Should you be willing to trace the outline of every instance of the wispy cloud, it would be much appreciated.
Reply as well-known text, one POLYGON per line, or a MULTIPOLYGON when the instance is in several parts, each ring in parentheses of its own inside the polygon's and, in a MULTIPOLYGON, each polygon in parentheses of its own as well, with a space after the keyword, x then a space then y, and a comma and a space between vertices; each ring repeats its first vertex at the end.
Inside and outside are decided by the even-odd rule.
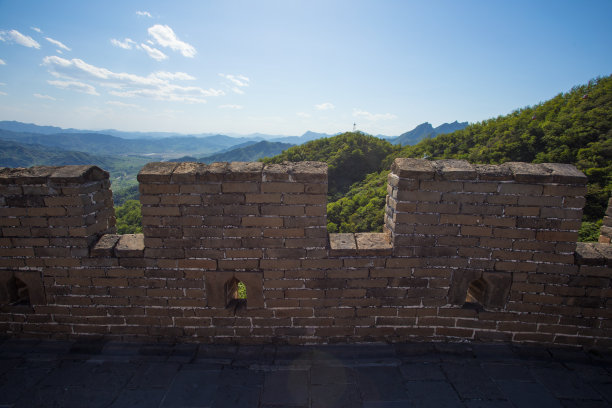
POLYGON ((157 61, 161 61, 166 59, 169 57, 161 51, 155 48, 151 47, 150 47, 143 43, 141 43, 141 47, 146 51, 149 56, 157 61))
POLYGON ((8 94, 4 92, 0 91, 0 95, 3 96, 7 96, 8 94))
POLYGON ((222 109, 230 109, 239 110, 243 109, 243 106, 241 105, 226 104, 224 105, 220 105, 219 108, 222 109))
POLYGON ((136 11, 136 15, 143 17, 153 18, 152 17, 152 15, 147 11, 136 11))
POLYGON ((6 62, 4 60, 0 59, 0 65, 6 65, 6 62))
POLYGON ((29 36, 22 34, 18 31, 13 29, 9 31, 0 31, 0 40, 6 42, 14 42, 20 45, 27 47, 33 48, 40 49, 40 44, 29 36))
POLYGON ((57 40, 53 39, 49 37, 45 37, 46 40, 60 48, 67 51, 71 51, 72 50, 61 42, 57 40))
POLYGON ((365 111, 358 109, 353 109, 353 117, 359 117, 370 121, 389 120, 396 119, 397 117, 398 116, 388 113, 383 113, 385 114, 379 113, 375 114, 365 111))
POLYGON ((244 92, 241 88, 248 87, 250 83, 250 79, 243 75, 238 75, 226 74, 220 73, 219 76, 228 80, 231 84, 226 84, 232 91, 238 94, 244 94, 244 92))
POLYGON ((318 104, 313 107, 318 110, 331 110, 335 108, 335 107, 332 103, 328 102, 326 102, 324 103, 318 104))
POLYGON ((37 93, 36 93, 32 95, 33 96, 40 99, 43 99, 55 101, 57 99, 51 96, 37 93))
POLYGON ((175 72, 175 73, 164 71, 158 71, 150 75, 154 77, 165 80, 195 80, 196 78, 186 73, 182 72, 175 72))
POLYGON ((148 29, 148 33, 152 36, 156 43, 162 47, 166 47, 179 52, 186 57, 193 58, 196 53, 196 49, 191 45, 183 41, 181 41, 170 27, 166 25, 158 25, 153 26, 148 29))
POLYGON ((304 118, 309 118, 312 116, 308 113, 302 112, 297 112, 297 116, 304 118))
POLYGON ((39 33, 42 33, 42 30, 40 28, 36 27, 31 27, 31 29, 39 33))
POLYGON ((91 65, 79 59, 68 60, 57 56, 48 56, 43 59, 43 64, 53 76, 71 81, 89 82, 112 89, 109 94, 120 97, 144 97, 158 100, 197 103, 205 103, 207 97, 224 95, 223 90, 209 89, 204 89, 200 87, 178 85, 172 82, 178 80, 194 80, 192 76, 182 72, 173 73, 162 71, 153 73, 145 77, 128 73, 117 73, 104 68, 91 65))
POLYGON ((132 40, 129 38, 125 38, 123 42, 114 38, 110 40, 113 45, 123 49, 130 50, 133 46, 137 46, 136 42, 132 40))
POLYGON ((63 89, 72 90, 90 95, 99 96, 99 94, 93 86, 82 82, 76 81, 65 81, 55 80, 53 81, 46 81, 50 84, 59 88, 63 89))

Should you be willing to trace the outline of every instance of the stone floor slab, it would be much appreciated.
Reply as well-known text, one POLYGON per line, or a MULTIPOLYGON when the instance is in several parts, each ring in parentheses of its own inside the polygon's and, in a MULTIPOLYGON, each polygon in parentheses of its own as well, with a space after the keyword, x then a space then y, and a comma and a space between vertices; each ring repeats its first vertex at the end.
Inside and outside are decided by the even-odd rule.
POLYGON ((451 385, 444 381, 412 381, 406 383, 407 400, 410 402, 411 406, 422 408, 455 408, 464 406, 459 397, 451 385))
POLYGON ((404 388, 400 371, 397 367, 358 367, 356 370, 359 387, 363 401, 395 401, 407 399, 406 392, 404 388))
POLYGON ((166 388, 170 386, 180 367, 180 363, 165 362, 157 363, 142 363, 139 368, 139 374, 133 376, 127 386, 127 387, 132 389, 141 388, 166 388))
POLYGON ((540 408, 544 407, 551 408, 562 407, 560 401, 553 396, 544 386, 538 383, 509 380, 502 381, 498 381, 497 384, 507 399, 511 401, 515 406, 523 408, 540 408))
POLYGON ((497 386, 478 364, 469 363, 442 363, 442 369, 446 374, 449 381, 458 393, 461 399, 465 400, 470 399, 491 400, 504 399, 502 394, 499 390, 497 386))
POLYGON ((354 384, 357 382, 355 370, 349 367, 335 366, 313 366, 310 371, 311 383, 313 385, 349 384, 354 384))
POLYGON ((335 384, 323 384, 312 385, 311 390, 311 408, 327 408, 331 407, 340 408, 351 408, 361 406, 361 400, 359 395, 359 391, 356 384, 340 383, 342 384, 335 384))
POLYGON ((112 408, 142 408, 159 407, 162 402, 167 390, 159 388, 158 389, 152 388, 147 389, 145 388, 140 388, 138 389, 124 389, 109 407, 112 408))
POLYGON ((484 363, 481 365, 486 374, 493 380, 510 380, 534 382, 535 379, 528 367, 515 363, 501 363, 493 362, 491 363, 484 363))
POLYGON ((442 381, 446 380, 446 376, 438 363, 404 363, 399 367, 405 381, 442 381))
POLYGON ((229 384, 223 384, 218 387, 215 393, 213 400, 211 404, 211 408, 224 408, 228 407, 237 408, 257 408, 260 402, 263 386, 240 386, 229 384))
POLYGON ((269 372, 265 374, 264 386, 262 398, 262 404, 286 406, 307 406, 309 399, 309 386, 308 371, 304 370, 280 370, 269 372))
POLYGON ((209 370, 181 370, 175 376, 173 382, 164 399, 162 405, 163 408, 194 407, 209 407, 211 404, 218 385, 219 371, 209 370))
POLYGON ((533 368, 531 371, 536 379, 558 398, 575 399, 600 399, 601 397, 590 385, 582 381, 575 373, 568 370, 562 371, 549 368, 533 368))

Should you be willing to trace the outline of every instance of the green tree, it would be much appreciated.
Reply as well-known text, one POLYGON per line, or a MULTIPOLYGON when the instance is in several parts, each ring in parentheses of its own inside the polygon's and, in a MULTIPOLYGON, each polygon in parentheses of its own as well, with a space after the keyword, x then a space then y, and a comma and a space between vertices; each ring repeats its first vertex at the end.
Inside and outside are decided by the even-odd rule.
POLYGON ((124 205, 115 208, 117 233, 122 234, 127 234, 142 233, 142 224, 141 205, 139 201, 135 200, 127 200, 124 205))

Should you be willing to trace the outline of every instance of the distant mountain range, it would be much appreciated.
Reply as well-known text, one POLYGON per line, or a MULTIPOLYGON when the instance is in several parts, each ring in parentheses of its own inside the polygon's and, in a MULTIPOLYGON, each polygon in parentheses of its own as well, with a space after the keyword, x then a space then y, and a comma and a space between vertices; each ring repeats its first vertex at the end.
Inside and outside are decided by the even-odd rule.
POLYGON ((181 137, 206 138, 214 136, 226 136, 233 139, 266 140, 282 142, 301 143, 323 137, 329 137, 340 133, 332 134, 319 133, 308 131, 301 136, 273 135, 261 133, 243 134, 229 133, 225 134, 211 133, 205 133, 191 134, 167 132, 129 132, 112 129, 96 130, 88 130, 69 128, 63 128, 52 126, 43 126, 15 121, 0 121, 0 129, 21 133, 58 134, 74 133, 85 134, 101 134, 113 136, 125 139, 153 139, 181 137))
POLYGON ((261 158, 274 156, 295 145, 294 144, 277 142, 262 141, 258 142, 248 142, 244 145, 227 151, 217 153, 209 156, 198 158, 191 156, 185 156, 178 159, 169 160, 174 162, 191 161, 205 163, 241 161, 255 161, 261 158))
POLYGON ((67 165, 78 165, 89 164, 96 165, 110 172, 113 177, 124 177, 128 175, 137 173, 142 166, 147 163, 147 159, 139 157, 123 157, 115 155, 100 155, 92 154, 76 151, 65 150, 61 148, 46 146, 38 144, 28 144, 5 140, 0 140, 0 167, 28 167, 40 165, 58 166, 67 165))
MULTIPOLYGON (((75 152, 107 156, 136 156, 145 157, 149 160, 168 160, 187 157, 206 162, 240 160, 255 160, 262 157, 275 155, 293 145, 300 145, 313 140, 332 137, 340 133, 330 134, 308 131, 300 136, 267 135, 256 133, 245 136, 203 133, 196 135, 189 135, 161 132, 125 132, 113 130, 94 131, 73 129, 65 129, 53 126, 42 126, 14 121, 0 121, 0 140, 10 141, 27 145, 36 145, 54 149, 61 149, 71 152, 73 158, 75 152)), ((456 122, 446 123, 434 128, 428 121, 397 137, 380 135, 376 136, 395 144, 407 145, 416 143, 425 137, 452 132, 467 126, 467 122, 456 122)))
POLYGON ((459 122, 455 121, 451 123, 445 123, 435 128, 428 122, 423 123, 419 125, 412 130, 405 133, 396 138, 390 140, 391 143, 403 145, 403 146, 415 144, 427 137, 432 137, 441 134, 451 133, 455 131, 463 129, 468 126, 468 122, 459 122))

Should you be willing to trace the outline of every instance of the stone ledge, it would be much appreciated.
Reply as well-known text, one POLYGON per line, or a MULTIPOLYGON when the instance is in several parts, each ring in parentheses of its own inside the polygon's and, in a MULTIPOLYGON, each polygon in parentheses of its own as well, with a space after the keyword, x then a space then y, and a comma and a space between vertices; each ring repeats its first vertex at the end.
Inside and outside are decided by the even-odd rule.
POLYGON ((143 257, 145 248, 144 241, 144 234, 125 234, 120 237, 115 247, 115 255, 118 257, 131 257, 129 258, 143 257))
POLYGON ((353 256, 357 254, 357 246, 354 233, 333 233, 329 234, 330 248, 330 256, 353 256))
POLYGON ((94 246, 91 251, 91 257, 107 257, 130 258, 140 258, 144 256, 144 251, 145 247, 143 234, 126 234, 122 235, 116 234, 104 234, 94 246))
POLYGON ((393 249, 389 234, 385 233, 339 233, 335 234, 329 234, 330 240, 330 256, 390 256, 393 249))
POLYGON ((94 246, 91 250, 91 257, 110 257, 114 256, 114 249, 121 236, 117 234, 104 234, 94 246))
POLYGON ((390 235, 386 233, 356 233, 355 237, 357 244, 357 251, 360 256, 391 256, 393 248, 390 238, 390 235))
POLYGON ((604 243, 590 243, 578 242, 575 253, 576 257, 576 264, 581 265, 603 265, 612 266, 612 245, 604 243))
POLYGON ((0 184, 16 184, 20 185, 29 184, 45 184, 49 182, 58 184, 73 183, 81 183, 89 181, 97 181, 104 180, 109 178, 109 173, 96 166, 90 165, 68 165, 64 166, 36 166, 28 168, 0 168, 0 184))
POLYGON ((431 161, 423 159, 405 158, 396 158, 391 167, 392 173, 402 178, 425 180, 437 179, 442 180, 481 180, 512 181, 531 183, 552 183, 585 185, 587 181, 586 176, 573 165, 557 163, 531 163, 509 162, 499 165, 473 165, 464 160, 441 160, 431 161))
POLYGON ((152 162, 145 165, 139 173, 137 178, 140 183, 192 183, 198 181, 291 181, 321 183, 327 182, 327 175, 328 167, 326 163, 320 162, 284 162, 280 164, 265 164, 258 162, 216 162, 211 164, 188 162, 179 163, 169 162, 152 162))
POLYGON ((150 162, 145 165, 140 171, 137 176, 137 180, 142 183, 145 182, 170 182, 171 176, 176 167, 180 164, 179 163, 171 162, 150 162))

